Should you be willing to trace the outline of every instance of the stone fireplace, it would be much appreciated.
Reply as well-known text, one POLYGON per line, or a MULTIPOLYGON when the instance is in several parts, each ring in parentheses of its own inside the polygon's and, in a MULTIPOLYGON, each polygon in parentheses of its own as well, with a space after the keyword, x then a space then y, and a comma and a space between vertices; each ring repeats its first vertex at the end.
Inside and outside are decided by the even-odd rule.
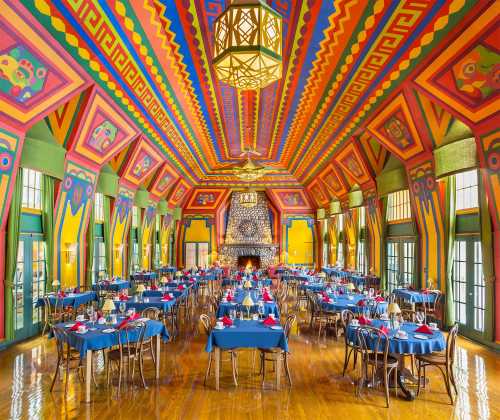
POLYGON ((248 263, 249 264, 253 267, 259 269, 260 267, 260 256, 254 255, 246 255, 244 256, 238 256, 237 265, 239 267, 246 267, 248 263))
POLYGON ((249 208, 239 205, 239 197, 240 193, 236 192, 232 194, 224 245, 220 245, 219 256, 222 262, 234 266, 239 266, 243 260, 252 258, 259 262, 259 266, 264 268, 274 263, 278 254, 278 245, 273 243, 267 199, 264 192, 258 192, 258 200, 255 206, 249 208))

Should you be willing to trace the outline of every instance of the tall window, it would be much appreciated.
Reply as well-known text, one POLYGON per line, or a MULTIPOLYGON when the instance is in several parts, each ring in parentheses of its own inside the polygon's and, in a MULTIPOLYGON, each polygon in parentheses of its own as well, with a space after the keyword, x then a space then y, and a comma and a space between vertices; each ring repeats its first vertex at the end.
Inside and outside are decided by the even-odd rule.
POLYGON ((477 236, 463 236, 456 239, 454 250, 453 275, 453 290, 455 309, 455 317, 458 322, 467 328, 467 330, 472 332, 483 333, 485 329, 485 309, 486 290, 483 272, 481 242, 477 236))
POLYGON ((41 321, 41 311, 36 306, 38 299, 43 297, 45 293, 45 281, 46 283, 45 274, 46 259, 45 248, 45 242, 41 241, 33 241, 32 250, 32 272, 33 280, 32 287, 33 309, 33 324, 36 324, 41 321))
POLYGON ((105 244, 103 238, 99 237, 101 238, 96 238, 94 245, 94 256, 93 271, 94 283, 96 283, 102 273, 103 276, 106 272, 105 244))
POLYGON ((156 215, 156 232, 160 232, 161 221, 161 217, 160 215, 156 215))
POLYGON ((366 227, 366 211, 365 207, 360 207, 358 208, 359 220, 359 228, 362 229, 366 227))
POLYGON ((140 211, 139 213, 139 208, 135 206, 133 206, 132 209, 132 228, 138 228, 139 226, 139 217, 140 211))
POLYGON ((134 273, 139 266, 139 255, 138 257, 139 248, 138 244, 135 240, 133 243, 132 253, 132 257, 130 269, 131 273, 134 273))
POLYGON ((476 208, 478 207, 478 174, 476 169, 470 171, 459 173, 455 175, 456 185, 456 210, 462 210, 476 208))
POLYGON ((23 188, 22 207, 27 208, 41 210, 42 208, 41 202, 42 192, 42 188, 41 183, 42 175, 40 172, 30 169, 23 169, 23 188))
POLYGON ((387 243, 387 255, 386 253, 387 262, 386 271, 388 283, 388 288, 389 292, 392 292, 394 288, 412 285, 415 279, 415 241, 405 238, 400 238, 398 239, 389 239, 387 243))
POLYGON ((364 274, 366 273, 366 262, 365 245, 365 241, 361 239, 358 243, 357 252, 357 271, 364 274))
POLYGON ((339 242, 337 246, 337 265, 344 266, 344 262, 343 247, 343 242, 339 242))
POLYGON ((409 219, 411 218, 411 206, 410 201, 409 190, 401 190, 388 195, 387 212, 387 221, 399 221, 409 219))
POLYGON ((95 195, 94 207, 95 221, 98 222, 103 222, 104 220, 104 211, 103 200, 104 198, 102 193, 96 192, 95 195))
POLYGON ((209 248, 208 246, 209 244, 205 242, 189 242, 185 244, 185 268, 189 269, 195 266, 200 267, 204 267, 208 266, 209 248))

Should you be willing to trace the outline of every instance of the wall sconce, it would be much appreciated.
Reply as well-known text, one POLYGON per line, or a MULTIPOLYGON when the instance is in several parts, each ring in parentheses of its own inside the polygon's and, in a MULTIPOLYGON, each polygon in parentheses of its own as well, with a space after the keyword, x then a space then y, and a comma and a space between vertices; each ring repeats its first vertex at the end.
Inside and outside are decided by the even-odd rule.
POLYGON ((117 260, 121 258, 123 254, 124 244, 119 244, 119 245, 115 247, 115 260, 117 260))
POLYGON ((151 252, 151 244, 147 244, 145 247, 145 255, 149 257, 151 252))
POLYGON ((76 255, 77 243, 65 243, 65 247, 64 251, 66 264, 72 264, 74 263, 76 259, 76 255))

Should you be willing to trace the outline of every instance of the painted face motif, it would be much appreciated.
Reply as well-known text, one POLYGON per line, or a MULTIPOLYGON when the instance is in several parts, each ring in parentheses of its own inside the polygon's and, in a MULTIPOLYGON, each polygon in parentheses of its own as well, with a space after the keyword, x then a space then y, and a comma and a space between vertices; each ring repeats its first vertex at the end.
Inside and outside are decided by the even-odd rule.
POLYGON ((47 73, 47 69, 28 51, 23 47, 17 47, 4 54, 0 55, 0 91, 11 96, 18 102, 24 102, 31 98, 41 91, 43 88, 47 73))
POLYGON ((107 120, 105 120, 98 126, 94 130, 90 139, 89 144, 92 147, 97 151, 102 153, 109 149, 109 148, 113 143, 116 137, 117 132, 117 128, 113 124, 107 120))
POLYGON ((500 85, 500 55, 482 45, 478 45, 457 63, 452 68, 457 88, 472 98, 477 99, 486 99, 493 94, 498 92, 500 85))
POLYGON ((163 192, 165 190, 169 183, 171 179, 171 176, 169 175, 165 175, 160 181, 158 184, 158 190, 163 192))
POLYGON ((392 142, 399 147, 403 148, 407 147, 410 143, 408 139, 410 138, 410 134, 406 126, 400 119, 393 115, 384 125, 385 130, 387 135, 392 142))
POLYGON ((142 160, 137 163, 133 170, 133 175, 138 178, 141 178, 149 169, 151 165, 152 161, 150 157, 150 156, 145 155, 142 160))

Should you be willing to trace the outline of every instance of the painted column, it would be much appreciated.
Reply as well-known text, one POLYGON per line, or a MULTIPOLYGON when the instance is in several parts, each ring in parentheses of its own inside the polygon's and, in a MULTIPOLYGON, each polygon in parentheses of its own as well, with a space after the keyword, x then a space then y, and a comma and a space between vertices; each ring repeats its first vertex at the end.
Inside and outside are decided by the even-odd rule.
POLYGON ((127 273, 128 243, 127 239, 131 221, 132 209, 135 191, 124 185, 119 185, 118 194, 112 212, 110 227, 110 234, 112 250, 111 269, 111 275, 123 278, 128 278, 127 273))
POLYGON ((64 177, 58 192, 55 207, 54 234, 54 278, 61 282, 61 287, 74 287, 85 282, 86 255, 85 240, 94 194, 98 176, 99 168, 89 169, 88 164, 82 165, 75 157, 69 156, 66 161, 64 177))
POLYGON ((433 162, 431 159, 407 168, 408 179, 410 188, 410 194, 417 223, 420 235, 420 252, 419 252, 421 272, 421 287, 428 287, 432 280, 432 286, 441 290, 445 290, 446 280, 446 264, 444 226, 445 213, 442 203, 438 184, 435 176, 433 162))
POLYGON ((169 261, 169 255, 170 237, 172 226, 172 214, 167 214, 163 216, 161 226, 161 245, 162 243, 161 252, 161 260, 165 266, 169 261))
POLYGON ((382 247, 386 245, 383 241, 384 236, 382 219, 381 202, 377 197, 375 189, 366 192, 366 225, 368 229, 369 239, 369 271, 378 277, 382 277, 382 265, 383 251, 382 247))
POLYGON ((154 227, 156 212, 156 202, 150 200, 148 205, 145 210, 143 214, 143 218, 141 226, 142 232, 142 268, 149 271, 152 267, 152 262, 151 237, 154 227))

